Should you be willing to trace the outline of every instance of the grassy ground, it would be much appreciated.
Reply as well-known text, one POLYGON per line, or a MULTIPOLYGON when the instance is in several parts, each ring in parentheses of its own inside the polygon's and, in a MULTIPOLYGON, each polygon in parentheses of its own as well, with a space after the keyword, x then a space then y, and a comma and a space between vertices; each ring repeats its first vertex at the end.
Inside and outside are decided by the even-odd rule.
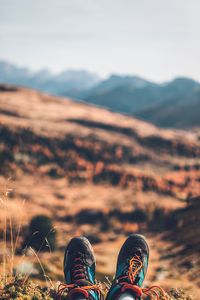
MULTIPOLYGON (((22 278, 18 277, 11 279, 9 279, 6 283, 5 280, 0 280, 0 299, 5 300, 9 300, 13 299, 18 300, 40 300, 47 299, 45 300, 62 299, 67 299, 67 296, 65 295, 61 297, 58 295, 56 287, 50 289, 48 288, 43 288, 28 280, 27 281, 22 278)), ((169 292, 166 299, 161 296, 159 299, 162 300, 192 300, 193 298, 185 293, 185 292, 179 289, 174 289, 169 292)))
MULTIPOLYGON (((25 299, 29 300, 52 299, 58 299, 56 295, 56 281, 64 281, 62 268, 64 248, 65 244, 59 244, 58 250, 50 253, 46 252, 42 253, 30 252, 25 256, 16 254, 17 244, 21 238, 23 231, 21 228, 21 223, 17 221, 18 217, 16 214, 16 223, 13 215, 11 213, 10 206, 14 201, 8 199, 9 188, 7 188, 1 195, 1 208, 4 209, 4 227, 2 227, 4 237, 0 245, 2 252, 0 256, 0 269, 4 275, 0 281, 0 299, 25 299), (13 273, 20 262, 32 264, 33 267, 40 271, 36 278, 32 277, 27 280, 28 276, 26 278, 12 277, 13 273), (44 282, 48 276, 54 282, 44 282), (14 236, 14 229, 18 234, 14 236)), ((166 263, 170 262, 161 259, 163 252, 157 253, 155 246, 160 249, 168 249, 169 246, 166 241, 162 241, 159 236, 155 237, 148 236, 148 240, 151 250, 151 256, 149 270, 146 282, 149 286, 153 284, 162 285, 167 291, 172 287, 180 287, 180 281, 187 292, 194 291, 193 287, 187 287, 187 281, 184 281, 183 276, 180 278, 180 270, 176 275, 173 268, 166 263), (173 271, 166 278, 165 269, 173 271), (163 270, 159 270, 160 266, 162 266, 163 270), (157 276, 165 276, 161 278, 157 276), (154 271, 158 269, 157 273, 154 271), (177 285, 177 280, 179 280, 177 285)), ((104 281, 106 273, 111 280, 115 270, 115 264, 114 260, 126 236, 117 234, 117 240, 113 239, 113 235, 108 232, 98 236, 103 237, 100 243, 94 245, 94 249, 97 257, 97 276, 98 280, 104 281), (105 247, 107 250, 105 256, 105 247)), ((179 289, 170 292, 170 299, 188 300, 192 298, 179 289)), ((58 243, 64 237, 68 236, 67 233, 58 232, 58 243)), ((72 231, 71 236, 77 233, 72 231)), ((86 225, 82 225, 85 231, 86 225)), ((78 229, 83 228, 80 225, 78 229)), ((88 230, 91 232, 91 226, 88 230)), ((77 227, 75 223, 75 228, 77 227)))

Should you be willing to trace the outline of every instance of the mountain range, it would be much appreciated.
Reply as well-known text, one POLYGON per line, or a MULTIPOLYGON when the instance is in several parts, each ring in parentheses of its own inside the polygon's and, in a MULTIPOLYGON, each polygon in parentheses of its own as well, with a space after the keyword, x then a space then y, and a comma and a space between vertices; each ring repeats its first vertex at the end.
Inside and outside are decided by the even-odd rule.
POLYGON ((26 68, 20 68, 4 61, 0 61, 0 82, 14 84, 32 88, 55 95, 72 97, 77 100, 81 100, 99 106, 105 107, 117 112, 129 114, 162 127, 188 128, 200 126, 200 83, 192 79, 188 78, 180 77, 168 82, 162 83, 156 83, 142 78, 138 76, 125 76, 114 74, 103 80, 97 75, 83 70, 70 70, 64 71, 58 74, 53 74, 47 70, 42 70, 38 72, 32 72, 26 68))
POLYGON ((84 90, 92 87, 100 81, 100 78, 95 74, 88 72, 84 70, 67 70, 62 72, 58 74, 52 74, 48 69, 44 69, 37 72, 32 72, 26 68, 19 67, 15 65, 1 60, 0 63, 0 82, 5 83, 14 84, 26 87, 32 88, 52 94, 57 95, 72 95, 74 96, 84 90))

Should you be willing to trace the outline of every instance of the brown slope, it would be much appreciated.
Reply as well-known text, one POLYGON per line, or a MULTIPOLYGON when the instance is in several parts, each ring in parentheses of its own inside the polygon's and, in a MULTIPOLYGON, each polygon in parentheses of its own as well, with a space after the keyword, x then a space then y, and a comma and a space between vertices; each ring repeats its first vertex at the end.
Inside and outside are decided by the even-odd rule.
POLYGON ((195 172, 199 171, 197 162, 200 151, 200 143, 196 134, 181 131, 163 130, 144 122, 139 121, 133 118, 81 103, 77 103, 70 100, 53 97, 29 90, 19 88, 16 92, 4 92, 0 95, 1 103, 0 111, 1 117, 1 139, 5 141, 3 154, 4 160, 2 167, 8 171, 9 167, 17 169, 18 157, 22 157, 20 164, 27 171, 36 168, 40 170, 47 169, 47 173, 62 177, 66 175, 71 181, 82 180, 91 180, 96 183, 107 182, 112 185, 131 186, 135 189, 152 190, 159 193, 184 197, 191 192, 195 195, 199 185, 195 178, 195 172), (190 191, 191 181, 188 181, 188 173, 180 172, 181 180, 177 182, 173 169, 178 168, 182 170, 184 158, 188 158, 189 166, 189 171, 193 171, 192 177, 193 187, 190 191), (157 169, 163 170, 165 176, 159 176, 157 169), (11 154, 10 159, 7 154, 10 150, 11 154))
MULTIPOLYGON (((155 208, 160 207, 165 211, 184 206, 184 202, 179 200, 185 200, 189 194, 195 195, 199 193, 200 163, 199 157, 200 149, 200 144, 197 133, 169 130, 162 130, 154 126, 130 117, 66 99, 54 97, 29 90, 20 88, 16 91, 4 90, 0 95, 0 121, 1 181, 5 187, 6 178, 10 176, 14 179, 14 190, 8 202, 8 208, 16 223, 18 218, 17 212, 20 206, 20 214, 26 227, 31 217, 39 213, 50 215, 58 227, 59 243, 62 250, 66 242, 63 237, 67 239, 76 234, 84 234, 99 238, 100 243, 96 245, 97 254, 100 260, 98 271, 103 274, 107 273, 112 274, 114 270, 113 254, 117 255, 117 250, 127 234, 132 231, 141 231, 148 232, 144 224, 138 223, 132 220, 132 213, 135 208, 142 208, 146 214, 151 215, 155 208), (103 228, 101 223, 91 224, 77 224, 76 221, 81 211, 88 208, 103 213, 109 228, 103 228), (103 247, 108 247, 108 254, 101 255, 103 247), (26 199, 26 205, 21 207, 22 200, 26 199), (113 264, 109 264, 112 257, 113 264)), ((52 263, 56 270, 56 274, 61 275, 61 252, 54 254, 42 257, 45 263, 55 259, 52 263)), ((158 250, 153 235, 150 239, 153 251, 159 261, 166 250, 160 254, 158 250)), ((150 281, 155 278, 157 273, 153 259, 152 270, 149 276, 150 281)), ((0 220, 3 220, 4 210, 0 210, 0 220)), ((162 248, 165 249, 165 243, 161 241, 162 248)))
POLYGON ((199 147, 200 143, 197 136, 195 134, 183 131, 171 130, 163 130, 144 122, 128 116, 111 112, 105 109, 99 108, 82 103, 78 103, 67 99, 49 96, 48 95, 26 89, 18 88, 16 92, 8 91, 1 92, 0 96, 1 122, 12 125, 13 124, 22 128, 26 128, 28 127, 39 133, 44 133, 48 134, 48 131, 51 131, 51 136, 61 135, 72 131, 76 133, 75 129, 79 129, 82 124, 80 133, 84 134, 89 133, 92 131, 90 127, 105 129, 104 131, 114 131, 127 135, 132 135, 141 138, 147 139, 146 146, 150 147, 148 140, 155 136, 162 142, 163 140, 170 144, 174 144, 178 143, 186 146, 187 142, 192 147, 199 147), (9 114, 13 116, 17 118, 9 118, 9 114), (102 128, 102 123, 104 124, 104 128, 102 128))

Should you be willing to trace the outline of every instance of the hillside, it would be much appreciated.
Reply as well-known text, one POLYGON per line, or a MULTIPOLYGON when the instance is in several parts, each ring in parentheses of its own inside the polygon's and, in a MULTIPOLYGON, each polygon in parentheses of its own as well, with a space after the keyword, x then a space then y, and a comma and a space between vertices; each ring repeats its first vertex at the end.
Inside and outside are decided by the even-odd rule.
POLYGON ((109 108, 115 111, 131 114, 136 116, 144 120, 163 127, 185 128, 199 126, 200 124, 199 118, 200 96, 200 84, 190 79, 184 78, 178 78, 170 82, 163 84, 156 84, 134 77, 121 77, 113 76, 106 80, 95 87, 89 90, 88 94, 81 95, 85 101, 109 108), (113 82, 117 84, 112 85, 113 82))
MULTIPOLYGON (((189 272, 182 272, 182 268, 177 262, 181 257, 172 238, 165 238, 167 220, 174 211, 187 208, 187 199, 199 195, 200 181, 200 131, 190 132, 178 130, 165 130, 131 117, 67 99, 50 96, 36 91, 4 85, 0 89, 0 108, 1 194, 12 188, 7 201, 7 208, 3 206, 0 212, 0 229, 4 226, 3 222, 6 208, 12 217, 12 221, 16 228, 20 218, 22 227, 22 235, 19 240, 19 249, 23 240, 23 236, 32 217, 39 214, 44 214, 51 217, 57 229, 58 235, 58 249, 52 253, 41 253, 40 258, 48 275, 54 280, 63 280, 62 269, 62 255, 67 241, 74 235, 81 234, 88 236, 94 246, 98 262, 98 278, 103 279, 107 275, 112 276, 114 272, 116 256, 119 249, 126 236, 131 232, 139 231, 147 236, 151 249, 151 255, 150 266, 146 283, 158 283, 167 288, 184 286, 185 290, 192 290, 194 294, 198 292, 199 286, 198 278, 191 281, 189 272), (169 255, 169 249, 173 249, 173 256, 169 255)), ((36 265, 34 257, 25 257, 26 262, 30 261, 36 265)), ((20 252, 15 259, 15 265, 20 264, 20 252)), ((44 279, 36 270, 35 276, 44 279)), ((187 266, 190 272, 194 266, 187 266)))
POLYGON ((200 92, 198 88, 197 90, 192 92, 188 95, 184 95, 179 99, 173 97, 165 103, 157 104, 154 105, 150 108, 136 113, 136 116, 147 121, 152 122, 157 125, 163 127, 187 128, 196 127, 200 127, 200 92))

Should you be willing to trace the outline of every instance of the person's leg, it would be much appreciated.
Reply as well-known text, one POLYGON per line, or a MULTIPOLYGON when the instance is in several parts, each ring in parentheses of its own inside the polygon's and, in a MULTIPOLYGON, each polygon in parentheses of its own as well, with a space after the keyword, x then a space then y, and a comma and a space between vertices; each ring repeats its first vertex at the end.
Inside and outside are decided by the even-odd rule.
POLYGON ((142 294, 142 290, 141 286, 145 277, 148 265, 149 249, 146 241, 143 236, 136 234, 132 234, 125 242, 121 249, 118 257, 116 273, 111 287, 108 293, 106 300, 136 300, 141 299, 142 294))
POLYGON ((133 295, 130 293, 123 293, 125 294, 121 294, 118 299, 119 300, 136 300, 135 296, 134 298, 133 295))
POLYGON ((95 271, 96 263, 92 247, 89 241, 84 237, 76 237, 71 240, 66 249, 64 259, 64 272, 66 283, 64 286, 69 291, 68 296, 68 300, 102 300, 101 296, 97 290, 95 282, 95 271))

